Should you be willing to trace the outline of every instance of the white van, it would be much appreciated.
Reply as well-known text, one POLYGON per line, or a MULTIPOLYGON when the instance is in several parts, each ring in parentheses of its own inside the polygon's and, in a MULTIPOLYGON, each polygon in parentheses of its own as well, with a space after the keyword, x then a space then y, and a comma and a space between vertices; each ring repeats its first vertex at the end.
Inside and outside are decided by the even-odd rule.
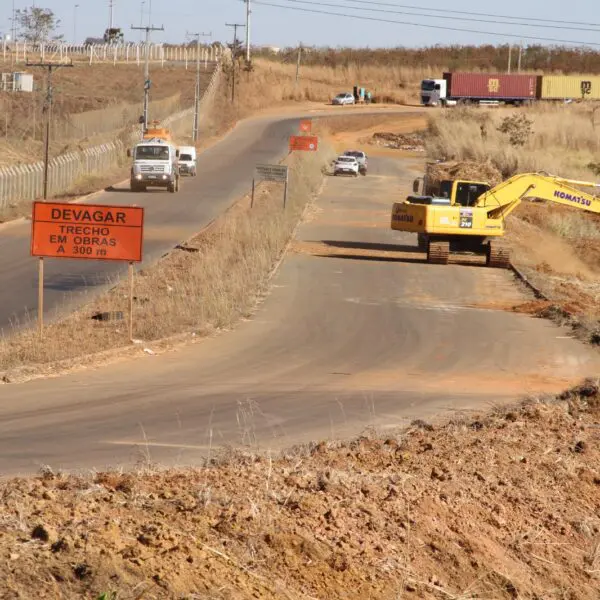
POLYGON ((196 176, 196 148, 193 146, 181 146, 179 149, 179 165, 181 174, 188 174, 192 176, 196 176))

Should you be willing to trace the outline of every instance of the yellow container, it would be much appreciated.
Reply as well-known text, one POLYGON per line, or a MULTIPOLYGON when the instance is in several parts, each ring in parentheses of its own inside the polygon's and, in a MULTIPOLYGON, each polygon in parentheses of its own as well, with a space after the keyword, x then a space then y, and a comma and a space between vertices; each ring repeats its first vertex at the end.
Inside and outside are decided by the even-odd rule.
POLYGON ((592 75, 566 76, 544 76, 539 77, 538 99, 553 99, 560 100, 565 99, 582 100, 600 100, 600 76, 592 75))

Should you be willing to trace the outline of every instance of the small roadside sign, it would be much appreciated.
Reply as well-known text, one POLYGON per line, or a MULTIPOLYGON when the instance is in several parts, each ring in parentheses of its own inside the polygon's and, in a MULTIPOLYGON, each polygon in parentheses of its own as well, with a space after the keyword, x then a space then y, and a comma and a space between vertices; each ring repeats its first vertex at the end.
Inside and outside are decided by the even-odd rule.
POLYGON ((288 167, 284 165, 279 165, 257 164, 255 170, 255 180, 282 182, 287 182, 288 178, 288 167))
POLYGON ((308 133, 312 131, 312 121, 309 119, 305 119, 300 121, 300 123, 299 127, 300 131, 304 133, 308 133))
POLYGON ((144 208, 140 207, 133 207, 98 205, 77 205, 65 203, 34 202, 33 209, 31 247, 31 255, 41 257, 138 262, 142 261, 143 229, 144 208))
POLYGON ((318 151, 318 137, 314 136, 291 136, 289 143, 289 151, 318 151))

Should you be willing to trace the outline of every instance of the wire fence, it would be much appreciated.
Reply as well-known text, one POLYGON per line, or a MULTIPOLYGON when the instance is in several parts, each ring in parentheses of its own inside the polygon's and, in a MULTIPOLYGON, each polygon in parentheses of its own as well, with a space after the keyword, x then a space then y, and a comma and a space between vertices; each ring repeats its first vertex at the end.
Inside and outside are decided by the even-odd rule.
POLYGON ((0 55, 5 63, 24 64, 31 60, 53 61, 84 61, 90 64, 111 62, 116 63, 131 63, 140 64, 148 58, 149 62, 163 64, 167 62, 184 63, 186 67, 194 65, 198 59, 206 63, 219 61, 225 50, 220 46, 214 45, 166 46, 162 44, 129 43, 125 44, 89 44, 75 45, 64 43, 31 44, 23 42, 9 43, 3 42, 0 55))
MULTIPOLYGON (((98 175, 123 165, 126 158, 126 149, 141 139, 141 127, 125 131, 111 142, 91 147, 80 151, 65 153, 50 160, 48 164, 48 197, 65 194, 79 181, 87 176, 98 175)), ((42 197, 44 177, 44 162, 40 161, 34 163, 0 168, 0 210, 42 197)), ((193 107, 172 114, 162 120, 162 126, 169 128, 176 137, 191 136, 194 112, 193 107)), ((221 69, 216 68, 200 102, 200 114, 206 112, 213 100, 218 85, 221 69)))

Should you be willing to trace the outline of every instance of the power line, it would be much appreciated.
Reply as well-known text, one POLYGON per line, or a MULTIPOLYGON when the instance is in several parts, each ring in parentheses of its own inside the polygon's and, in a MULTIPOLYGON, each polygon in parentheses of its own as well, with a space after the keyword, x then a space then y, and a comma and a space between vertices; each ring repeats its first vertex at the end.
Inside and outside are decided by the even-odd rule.
POLYGON ((566 44, 594 46, 600 46, 600 43, 589 42, 578 40, 568 40, 526 35, 495 32, 445 26, 394 20, 368 16, 364 15, 355 15, 344 13, 328 11, 277 4, 260 0, 254 0, 254 4, 314 14, 320 14, 366 21, 412 26, 439 30, 460 32, 493 36, 533 40, 566 44))
MULTIPOLYGON (((512 21, 499 22, 496 20, 443 15, 432 15, 420 12, 411 12, 394 10, 379 8, 345 6, 326 2, 319 2, 307 0, 283 0, 281 1, 297 4, 324 6, 329 7, 388 14, 394 14, 414 16, 465 22, 469 22, 490 23, 500 25, 513 25, 523 27, 530 27, 554 29, 580 31, 599 33, 598 29, 587 27, 571 27, 564 25, 554 25, 518 22, 514 20, 512 21)), ((345 2, 352 2, 363 5, 367 4, 364 0, 345 0, 345 2)), ((387 3, 368 3, 370 4, 387 5, 387 3)), ((497 17, 500 18, 511 18, 509 17, 497 17)), ((400 5, 388 5, 390 6, 398 6, 400 5)))
MULTIPOLYGON (((539 18, 535 17, 525 17, 510 15, 511 16, 504 15, 447 9, 429 8, 422 6, 417 6, 394 3, 375 1, 369 1, 367 4, 379 6, 386 6, 435 12, 447 14, 448 13, 472 16, 478 16, 494 18, 522 20, 536 22, 562 24, 563 25, 581 25, 591 27, 600 27, 600 23, 579 22, 539 18)), ((349 3, 364 4, 366 0, 344 0, 349 3)))

